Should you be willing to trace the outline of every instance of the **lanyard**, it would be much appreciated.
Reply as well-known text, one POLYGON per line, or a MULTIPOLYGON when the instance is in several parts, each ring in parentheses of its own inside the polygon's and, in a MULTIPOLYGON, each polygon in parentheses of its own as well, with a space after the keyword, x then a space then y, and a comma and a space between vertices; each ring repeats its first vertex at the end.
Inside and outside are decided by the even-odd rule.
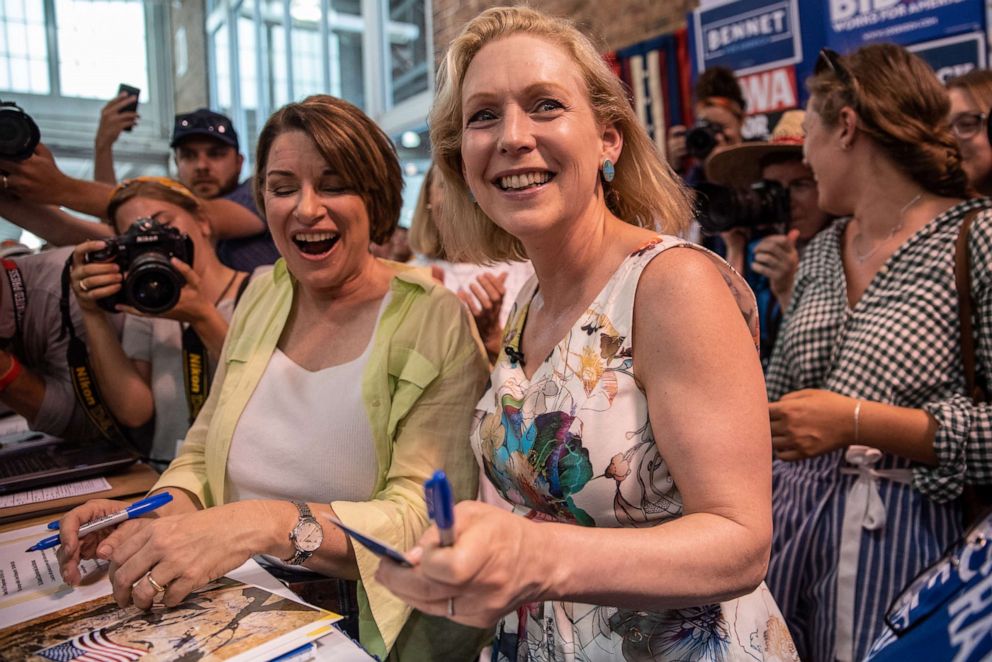
POLYGON ((190 426, 194 422, 209 393, 210 381, 209 358, 204 344, 192 326, 186 326, 182 333, 182 346, 183 376, 190 426))
POLYGON ((63 267, 61 279, 61 287, 60 310, 62 321, 61 331, 63 336, 68 333, 70 338, 67 353, 67 361, 72 382, 77 401, 83 406, 88 417, 106 439, 134 448, 134 444, 122 430, 110 411, 106 406, 90 364, 88 353, 85 343, 77 335, 70 315, 69 300, 69 275, 72 259, 71 254, 63 267))
POLYGON ((22 274, 15 262, 8 259, 3 259, 2 264, 7 276, 11 291, 14 308, 15 332, 14 345, 15 353, 23 355, 23 326, 27 303, 27 293, 22 274))

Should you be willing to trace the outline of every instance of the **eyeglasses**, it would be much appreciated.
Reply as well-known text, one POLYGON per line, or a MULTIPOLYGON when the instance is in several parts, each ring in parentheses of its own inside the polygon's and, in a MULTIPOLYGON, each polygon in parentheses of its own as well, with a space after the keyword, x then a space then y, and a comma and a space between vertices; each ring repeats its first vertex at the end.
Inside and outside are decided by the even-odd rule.
POLYGON ((970 112, 960 114, 950 122, 950 127, 953 134, 960 140, 968 140, 974 137, 984 128, 988 115, 985 113, 978 113, 970 112))
POLYGON ((814 68, 814 75, 819 75, 828 71, 834 75, 842 84, 849 88, 853 98, 856 102, 858 91, 858 84, 856 79, 848 68, 842 63, 840 54, 833 50, 828 48, 824 48, 820 50, 818 59, 814 68))

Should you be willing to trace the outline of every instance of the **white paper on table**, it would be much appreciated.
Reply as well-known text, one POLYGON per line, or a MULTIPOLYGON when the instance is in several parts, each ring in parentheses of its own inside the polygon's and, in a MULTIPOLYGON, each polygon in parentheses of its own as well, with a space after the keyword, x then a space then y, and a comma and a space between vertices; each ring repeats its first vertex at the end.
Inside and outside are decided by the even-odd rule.
MULTIPOLYGON (((323 662, 368 662, 374 659, 349 637, 327 622, 326 632, 316 640, 317 646, 314 659, 323 662)), ((247 584, 258 586, 280 596, 303 604, 307 604, 270 574, 254 560, 250 559, 240 567, 231 572, 227 576, 247 584)), ((259 659, 270 659, 263 650, 259 659)))
POLYGON ((79 587, 69 587, 61 580, 55 548, 33 552, 24 551, 41 539, 53 533, 43 524, 0 534, 0 629, 35 618, 44 614, 111 594, 111 586, 107 578, 107 563, 92 561, 82 561, 79 566, 83 579, 79 587))
POLYGON ((99 477, 71 482, 59 485, 54 485, 0 496, 0 508, 13 507, 72 497, 104 491, 112 489, 110 484, 104 477, 99 477))

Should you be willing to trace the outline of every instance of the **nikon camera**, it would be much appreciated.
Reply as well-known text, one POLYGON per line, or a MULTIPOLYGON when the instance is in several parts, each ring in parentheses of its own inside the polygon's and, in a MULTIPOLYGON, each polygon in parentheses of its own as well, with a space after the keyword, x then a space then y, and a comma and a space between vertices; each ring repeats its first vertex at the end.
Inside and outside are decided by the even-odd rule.
POLYGON ((185 278, 170 264, 170 258, 175 257, 190 265, 193 263, 193 244, 188 235, 181 233, 175 228, 167 227, 150 218, 143 218, 136 221, 125 234, 106 240, 105 248, 89 252, 85 256, 85 263, 114 262, 119 266, 124 278, 121 289, 117 293, 99 300, 98 305, 111 312, 115 312, 115 306, 119 304, 127 305, 147 314, 160 314, 173 308, 179 300, 182 288, 186 283, 185 278))
MULTIPOLYGON (((697 220, 705 234, 715 235, 735 228, 748 228, 753 231, 761 228, 773 233, 783 233, 791 220, 789 189, 772 180, 763 180, 752 184, 748 189, 734 189, 710 183, 700 183, 695 186, 697 220)), ((753 238, 758 236, 752 233, 753 238)))
POLYGON ((32 118, 14 103, 0 101, 0 158, 8 160, 20 161, 26 159, 32 155, 40 140, 40 133, 37 125, 32 118))

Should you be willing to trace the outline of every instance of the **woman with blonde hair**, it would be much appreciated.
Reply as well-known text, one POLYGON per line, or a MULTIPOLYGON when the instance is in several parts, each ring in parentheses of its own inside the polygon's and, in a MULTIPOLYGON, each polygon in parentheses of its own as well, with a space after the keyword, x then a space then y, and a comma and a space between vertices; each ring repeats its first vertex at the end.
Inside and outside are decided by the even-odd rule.
POLYGON ((808 86, 811 93, 805 120, 805 157, 818 182, 819 208, 840 217, 807 246, 767 376, 774 463, 774 535, 768 584, 779 601, 803 660, 862 660, 883 628, 886 607, 915 574, 935 561, 962 532, 961 490, 966 482, 992 482, 992 418, 986 405, 974 405, 965 387, 954 248, 966 218, 975 218, 968 235, 971 294, 975 303, 978 374, 988 376, 992 367, 992 227, 985 199, 969 200, 970 189, 956 144, 947 124, 948 98, 927 63, 899 46, 870 45, 844 57, 824 48, 808 86))
POLYGON ((425 176, 412 218, 410 240, 412 249, 417 253, 416 264, 430 268, 433 276, 458 295, 471 311, 490 359, 494 361, 499 352, 503 328, 517 294, 534 273, 530 261, 509 261, 481 264, 451 261, 447 257, 438 223, 442 221, 441 209, 444 202, 443 180, 433 165, 425 176))
POLYGON ((951 129, 961 152, 962 166, 973 188, 983 195, 992 195, 992 146, 989 139, 988 126, 989 115, 992 110, 992 71, 981 69, 976 69, 951 79, 945 84, 950 101, 950 109, 948 119, 951 129))
POLYGON ((754 343, 757 322, 754 301, 743 282, 718 257, 657 230, 676 231, 690 220, 687 197, 633 115, 622 88, 589 41, 570 24, 528 8, 494 8, 481 14, 452 42, 439 74, 438 98, 431 114, 432 142, 445 186, 442 232, 449 257, 476 261, 531 258, 537 276, 518 296, 488 388, 477 409, 471 444, 489 480, 514 507, 514 513, 471 501, 455 507, 455 545, 442 548, 436 528, 428 531, 412 554, 416 568, 382 563, 378 576, 393 592, 420 610, 479 627, 498 623, 494 660, 747 659, 764 656, 794 659, 788 633, 763 582, 770 537, 770 447, 761 372, 754 343))

